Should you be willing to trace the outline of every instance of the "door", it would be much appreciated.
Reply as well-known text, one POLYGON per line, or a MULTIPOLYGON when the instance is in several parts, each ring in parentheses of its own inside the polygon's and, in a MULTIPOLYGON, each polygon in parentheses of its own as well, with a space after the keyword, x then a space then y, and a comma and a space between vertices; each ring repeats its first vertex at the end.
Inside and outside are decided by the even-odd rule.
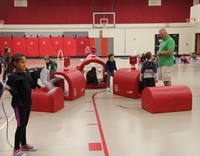
POLYGON ((196 53, 200 53, 200 33, 196 33, 196 37, 195 46, 195 51, 196 53))
MULTIPOLYGON (((175 43, 175 48, 174 53, 175 51, 177 55, 179 52, 179 34, 168 34, 174 39, 175 43)), ((159 46, 161 39, 159 35, 160 34, 155 34, 155 55, 156 53, 159 49, 159 46)))

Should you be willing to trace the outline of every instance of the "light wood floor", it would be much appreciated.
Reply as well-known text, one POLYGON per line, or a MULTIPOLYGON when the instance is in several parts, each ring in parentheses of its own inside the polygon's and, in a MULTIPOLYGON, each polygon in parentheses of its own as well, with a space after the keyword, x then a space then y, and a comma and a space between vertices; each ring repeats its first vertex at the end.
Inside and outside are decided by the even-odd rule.
MULTIPOLYGON (((187 85, 191 89, 193 96, 193 110, 191 111, 170 113, 152 114, 141 109, 141 99, 132 99, 114 95, 101 90, 86 90, 86 95, 74 101, 65 101, 65 108, 56 113, 51 113, 31 112, 30 120, 27 129, 28 132, 27 137, 30 144, 37 146, 38 151, 32 153, 28 151, 27 156, 117 156, 199 156, 200 154, 200 94, 200 62, 196 61, 189 64, 176 64, 173 68, 173 85, 187 85), (92 100, 92 95, 99 92, 95 97, 95 105, 92 100), (94 149, 89 150, 89 145, 94 146, 94 149)), ((5 117, 0 106, 0 156, 11 156, 13 149, 8 146, 6 139, 6 134, 5 117)), ((12 117, 13 111, 10 105, 10 97, 9 93, 5 93, 2 98, 8 115, 10 119, 9 124, 9 139, 13 142, 16 125, 15 117, 12 117)), ((124 67, 129 68, 129 61, 125 59, 116 58, 117 65, 118 69, 124 67)), ((45 65, 42 59, 33 60, 27 60, 29 67, 37 66, 40 67, 45 65)), ((80 63, 80 59, 71 59, 71 69, 80 63)), ((62 68, 63 61, 58 61, 60 71, 62 68)), ((156 85, 163 85, 161 81, 156 85)))

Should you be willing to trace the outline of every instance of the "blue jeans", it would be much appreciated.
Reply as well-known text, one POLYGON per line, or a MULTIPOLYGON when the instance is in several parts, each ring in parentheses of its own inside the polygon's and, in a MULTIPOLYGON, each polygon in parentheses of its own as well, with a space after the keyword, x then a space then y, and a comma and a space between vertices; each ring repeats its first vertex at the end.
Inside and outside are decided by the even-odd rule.
POLYGON ((108 70, 107 75, 107 87, 111 88, 110 87, 110 77, 112 76, 113 77, 115 73, 113 72, 109 72, 108 70))

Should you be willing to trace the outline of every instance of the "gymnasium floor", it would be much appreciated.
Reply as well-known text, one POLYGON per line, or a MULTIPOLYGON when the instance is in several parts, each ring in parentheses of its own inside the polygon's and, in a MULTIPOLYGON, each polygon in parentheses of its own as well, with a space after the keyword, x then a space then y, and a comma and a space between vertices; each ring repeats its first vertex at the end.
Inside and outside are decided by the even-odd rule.
MULTIPOLYGON (((193 95, 193 110, 191 111, 170 113, 152 114, 141 109, 141 99, 132 99, 114 95, 113 96, 112 92, 108 93, 101 89, 97 90, 86 90, 86 95, 74 101, 65 101, 65 107, 61 111, 54 113, 31 112, 31 116, 27 130, 28 132, 28 142, 36 146, 39 151, 32 153, 27 153, 28 156, 109 156, 199 156, 200 154, 200 106, 200 85, 199 81, 200 73, 200 60, 189 64, 176 64, 173 68, 173 85, 186 85, 190 87, 193 95), (97 93, 94 98, 95 104, 92 100, 92 96, 97 93)), ((7 143, 6 138, 5 118, 0 106, 0 156, 12 156, 12 150, 7 143)), ((10 106, 10 96, 7 91, 2 98, 9 118, 9 138, 12 143, 16 126, 16 121, 13 116, 13 112, 10 106)), ((28 67, 37 66, 39 67, 44 66, 44 62, 41 58, 36 60, 28 60, 28 67)), ((117 65, 118 69, 124 67, 129 67, 129 63, 127 59, 116 58, 117 65)), ((71 69, 80 63, 80 59, 71 59, 71 69)), ((61 70, 63 62, 59 60, 59 70, 61 70)), ((162 85, 161 81, 156 85, 162 85)))

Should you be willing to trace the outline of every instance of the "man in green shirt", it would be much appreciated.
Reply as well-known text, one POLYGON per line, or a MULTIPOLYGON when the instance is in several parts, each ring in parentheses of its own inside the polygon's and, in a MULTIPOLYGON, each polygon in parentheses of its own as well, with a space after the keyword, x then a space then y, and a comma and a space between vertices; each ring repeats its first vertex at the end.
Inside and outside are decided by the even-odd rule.
POLYGON ((158 64, 160 68, 158 74, 159 80, 162 80, 164 82, 164 86, 171 86, 171 67, 173 64, 173 55, 175 47, 175 43, 173 39, 170 37, 165 29, 160 29, 159 32, 159 34, 162 39, 159 46, 159 51, 157 52, 158 60, 158 64))

